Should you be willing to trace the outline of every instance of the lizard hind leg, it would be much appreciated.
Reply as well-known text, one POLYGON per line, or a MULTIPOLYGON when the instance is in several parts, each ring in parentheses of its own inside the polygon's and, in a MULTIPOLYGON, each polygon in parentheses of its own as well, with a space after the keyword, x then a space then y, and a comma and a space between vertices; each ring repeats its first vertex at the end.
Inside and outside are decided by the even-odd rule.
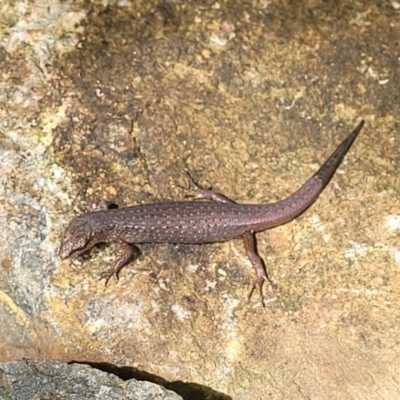
POLYGON ((194 193, 195 197, 200 198, 205 198, 213 200, 217 202, 226 203, 235 203, 234 201, 219 193, 211 189, 204 189, 199 186, 193 179, 188 172, 186 172, 191 188, 194 193))
POLYGON ((257 253, 255 237, 253 232, 248 231, 243 234, 244 243, 246 250, 247 254, 256 273, 257 277, 249 294, 248 299, 249 301, 257 286, 259 288, 260 296, 260 301, 263 307, 265 307, 263 292, 262 288, 265 281, 267 281, 275 288, 276 286, 270 278, 269 278, 264 265, 261 259, 257 253))
MULTIPOLYGON (((257 253, 255 236, 253 232, 248 231, 243 234, 243 238, 247 254, 256 273, 257 277, 248 296, 248 300, 250 300, 257 286, 260 293, 260 301, 263 307, 265 307, 263 292, 262 288, 265 281, 267 281, 275 288, 276 286, 270 278, 269 278, 262 260, 257 253)), ((208 198, 220 203, 235 203, 234 201, 219 193, 211 189, 204 189, 197 185, 188 172, 186 172, 188 178, 193 191, 194 191, 196 197, 201 198, 208 198)))

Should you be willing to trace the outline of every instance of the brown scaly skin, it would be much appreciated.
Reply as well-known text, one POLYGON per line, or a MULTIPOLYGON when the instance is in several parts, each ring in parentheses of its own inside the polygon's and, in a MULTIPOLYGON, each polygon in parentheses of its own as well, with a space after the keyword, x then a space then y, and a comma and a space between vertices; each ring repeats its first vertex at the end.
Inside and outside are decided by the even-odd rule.
POLYGON ((117 275, 121 268, 132 260, 137 252, 135 244, 146 243, 208 243, 225 241, 242 236, 244 240, 246 250, 257 275, 251 294, 257 285, 262 293, 263 282, 269 279, 261 259, 257 254, 254 233, 291 221, 306 210, 317 198, 331 178, 363 126, 364 120, 344 140, 316 173, 295 192, 287 198, 272 204, 238 204, 214 191, 201 189, 190 179, 198 196, 210 198, 216 202, 198 202, 194 201, 153 203, 117 209, 109 209, 109 203, 103 201, 99 210, 82 214, 74 218, 64 232, 59 254, 62 259, 79 255, 101 242, 121 244, 125 249, 123 255, 111 270, 101 276, 106 277, 106 283, 113 274, 117 275))

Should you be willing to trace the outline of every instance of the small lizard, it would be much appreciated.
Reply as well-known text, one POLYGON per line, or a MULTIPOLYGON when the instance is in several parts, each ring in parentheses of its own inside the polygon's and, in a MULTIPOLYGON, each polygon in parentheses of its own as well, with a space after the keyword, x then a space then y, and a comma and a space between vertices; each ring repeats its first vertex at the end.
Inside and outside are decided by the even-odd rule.
POLYGON ((138 205, 124 208, 110 208, 110 203, 103 201, 97 211, 84 213, 74 218, 64 232, 59 254, 62 259, 82 254, 100 242, 119 243, 124 249, 124 253, 112 269, 102 274, 107 282, 114 273, 117 277, 121 268, 133 260, 138 252, 136 244, 147 243, 185 243, 190 244, 220 242, 239 237, 243 238, 247 254, 256 272, 257 277, 248 298, 250 298, 256 286, 260 289, 261 301, 263 305, 262 287, 265 280, 272 283, 256 250, 255 233, 289 222, 305 211, 317 198, 329 181, 363 126, 362 120, 357 127, 350 133, 314 175, 310 178, 295 192, 283 200, 269 204, 239 204, 216 192, 202 189, 189 177, 198 197, 209 198, 215 201, 202 201, 162 202, 138 205))

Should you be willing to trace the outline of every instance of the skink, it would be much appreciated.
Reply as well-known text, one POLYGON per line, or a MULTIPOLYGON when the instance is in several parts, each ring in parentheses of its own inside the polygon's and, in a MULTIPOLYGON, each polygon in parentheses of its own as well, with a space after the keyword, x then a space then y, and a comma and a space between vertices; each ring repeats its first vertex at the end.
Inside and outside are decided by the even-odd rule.
POLYGON ((364 120, 350 133, 314 175, 310 178, 295 192, 283 200, 270 204, 238 204, 222 195, 210 190, 204 190, 193 183, 198 196, 210 198, 215 201, 201 201, 163 202, 139 205, 123 208, 109 208, 109 203, 103 201, 98 210, 81 214, 72 220, 64 233, 59 254, 62 259, 82 254, 100 242, 117 243, 124 247, 124 252, 113 268, 102 276, 106 278, 106 283, 113 274, 118 274, 122 267, 131 262, 137 253, 136 244, 147 243, 207 243, 227 241, 234 238, 243 237, 247 254, 256 272, 257 276, 251 292, 258 286, 262 297, 262 288, 264 281, 269 279, 262 261, 256 252, 255 233, 283 224, 294 219, 306 210, 317 198, 329 181, 363 126, 364 120))

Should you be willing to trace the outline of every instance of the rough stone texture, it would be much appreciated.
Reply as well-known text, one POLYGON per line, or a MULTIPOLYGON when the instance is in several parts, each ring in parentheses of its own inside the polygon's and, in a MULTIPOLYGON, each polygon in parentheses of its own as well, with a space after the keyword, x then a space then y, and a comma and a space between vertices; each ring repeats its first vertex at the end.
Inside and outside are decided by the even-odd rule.
POLYGON ((214 391, 213 397, 295 399, 391 399, 399 397, 400 277, 399 84, 400 13, 394 2, 337 1, 156 1, 0 2, 0 238, 0 360, 40 357, 126 365, 173 382, 181 381, 214 391), (362 133, 319 200, 298 220, 258 235, 258 248, 278 289, 269 291, 268 307, 262 310, 256 298, 246 301, 253 277, 240 240, 205 246, 145 245, 142 259, 122 270, 120 282, 111 281, 106 288, 98 276, 114 262, 118 246, 103 246, 76 260, 60 262, 57 253, 61 232, 73 215, 93 208, 103 197, 122 206, 164 199, 182 199, 187 195, 185 169, 202 185, 212 184, 215 189, 240 202, 270 202, 285 197, 306 180, 362 117, 367 121, 362 133))
POLYGON ((4 363, 0 363, 0 398, 14 400, 44 400, 65 399, 94 400, 98 399, 105 400, 111 399, 142 400, 178 400, 183 398, 173 392, 149 382, 137 381, 133 379, 123 381, 116 376, 97 370, 85 365, 68 364, 57 361, 45 361, 25 360, 4 363))

